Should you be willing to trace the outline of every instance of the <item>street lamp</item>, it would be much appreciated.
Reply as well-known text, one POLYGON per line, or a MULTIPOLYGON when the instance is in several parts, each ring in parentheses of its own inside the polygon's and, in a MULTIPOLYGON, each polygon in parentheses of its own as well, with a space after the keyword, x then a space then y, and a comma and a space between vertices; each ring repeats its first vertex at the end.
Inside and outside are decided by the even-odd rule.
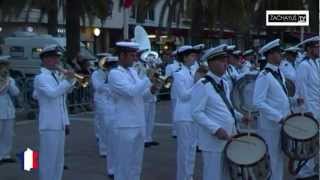
POLYGON ((93 30, 94 40, 93 45, 94 55, 96 55, 97 51, 96 40, 97 42, 97 37, 99 37, 101 33, 101 32, 100 28, 94 28, 93 30))
POLYGON ((94 28, 93 33, 95 37, 99 37, 101 32, 100 28, 94 28))

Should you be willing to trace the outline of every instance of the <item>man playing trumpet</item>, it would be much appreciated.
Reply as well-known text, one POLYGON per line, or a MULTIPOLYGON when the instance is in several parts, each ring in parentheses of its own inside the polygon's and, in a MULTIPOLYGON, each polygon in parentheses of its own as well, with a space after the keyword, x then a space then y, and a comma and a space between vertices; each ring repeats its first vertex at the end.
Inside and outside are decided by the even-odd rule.
POLYGON ((58 72, 59 59, 61 54, 56 45, 49 45, 43 49, 40 55, 42 65, 40 74, 35 77, 34 84, 34 91, 33 96, 38 100, 39 108, 39 131, 40 136, 39 177, 40 180, 61 180, 62 178, 64 163, 64 152, 65 136, 68 132, 69 119, 68 116, 68 110, 66 104, 67 93, 74 86, 74 72, 67 70, 63 70, 64 80, 58 75, 62 72, 58 72))
POLYGON ((8 56, 7 56, 0 57, 0 113, 0 164, 5 163, 11 163, 16 161, 10 157, 11 148, 13 143, 12 143, 14 131, 15 108, 14 106, 10 96, 16 96, 19 94, 19 90, 17 87, 14 79, 10 77, 9 72, 9 67, 8 56))

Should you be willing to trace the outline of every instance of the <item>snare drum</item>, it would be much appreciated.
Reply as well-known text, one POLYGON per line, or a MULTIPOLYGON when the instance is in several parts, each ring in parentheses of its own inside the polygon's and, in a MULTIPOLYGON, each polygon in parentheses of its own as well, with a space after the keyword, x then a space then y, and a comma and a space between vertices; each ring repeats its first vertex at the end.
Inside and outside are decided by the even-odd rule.
POLYGON ((288 157, 292 160, 300 160, 298 161, 307 160, 313 158, 319 151, 319 124, 317 120, 310 116, 301 114, 302 113, 296 113, 298 114, 293 114, 288 117, 284 122, 281 132, 281 141, 282 149, 288 157))
POLYGON ((270 161, 268 153, 267 145, 266 145, 264 140, 259 136, 251 133, 249 137, 247 133, 243 133, 237 135, 230 141, 226 144, 224 151, 231 179, 234 180, 266 180, 270 178, 271 174, 270 161))

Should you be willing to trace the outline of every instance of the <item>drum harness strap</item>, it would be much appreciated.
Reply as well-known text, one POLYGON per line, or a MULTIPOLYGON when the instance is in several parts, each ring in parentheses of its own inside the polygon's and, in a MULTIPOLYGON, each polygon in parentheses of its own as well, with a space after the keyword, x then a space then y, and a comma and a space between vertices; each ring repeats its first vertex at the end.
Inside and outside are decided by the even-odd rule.
POLYGON ((212 84, 212 85, 216 91, 220 96, 224 102, 231 114, 235 121, 235 127, 238 134, 239 132, 237 128, 238 127, 237 124, 237 120, 235 114, 235 113, 232 106, 229 101, 224 90, 224 89, 223 85, 220 85, 215 82, 213 78, 207 75, 203 77, 205 78, 205 79, 212 84))
POLYGON ((273 70, 269 68, 265 68, 266 71, 271 73, 274 77, 280 84, 283 90, 288 97, 288 91, 286 86, 283 82, 283 80, 282 76, 280 72, 273 71, 273 70))

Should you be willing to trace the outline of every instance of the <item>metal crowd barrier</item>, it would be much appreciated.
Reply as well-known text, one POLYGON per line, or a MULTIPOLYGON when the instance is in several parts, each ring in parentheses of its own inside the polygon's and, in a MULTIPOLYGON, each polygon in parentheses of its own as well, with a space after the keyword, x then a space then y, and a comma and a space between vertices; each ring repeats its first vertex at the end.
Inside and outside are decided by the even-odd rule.
MULTIPOLYGON (((17 112, 32 113, 33 111, 33 113, 37 111, 38 105, 37 101, 32 97, 33 89, 33 82, 34 78, 32 77, 19 77, 15 79, 17 85, 20 91, 20 95, 17 97, 13 99, 15 105, 17 109, 17 112)), ((72 92, 68 94, 67 103, 69 108, 69 112, 72 113, 77 113, 87 111, 91 111, 93 106, 93 92, 92 87, 90 84, 89 86, 85 88, 79 87, 75 87, 72 92)))

